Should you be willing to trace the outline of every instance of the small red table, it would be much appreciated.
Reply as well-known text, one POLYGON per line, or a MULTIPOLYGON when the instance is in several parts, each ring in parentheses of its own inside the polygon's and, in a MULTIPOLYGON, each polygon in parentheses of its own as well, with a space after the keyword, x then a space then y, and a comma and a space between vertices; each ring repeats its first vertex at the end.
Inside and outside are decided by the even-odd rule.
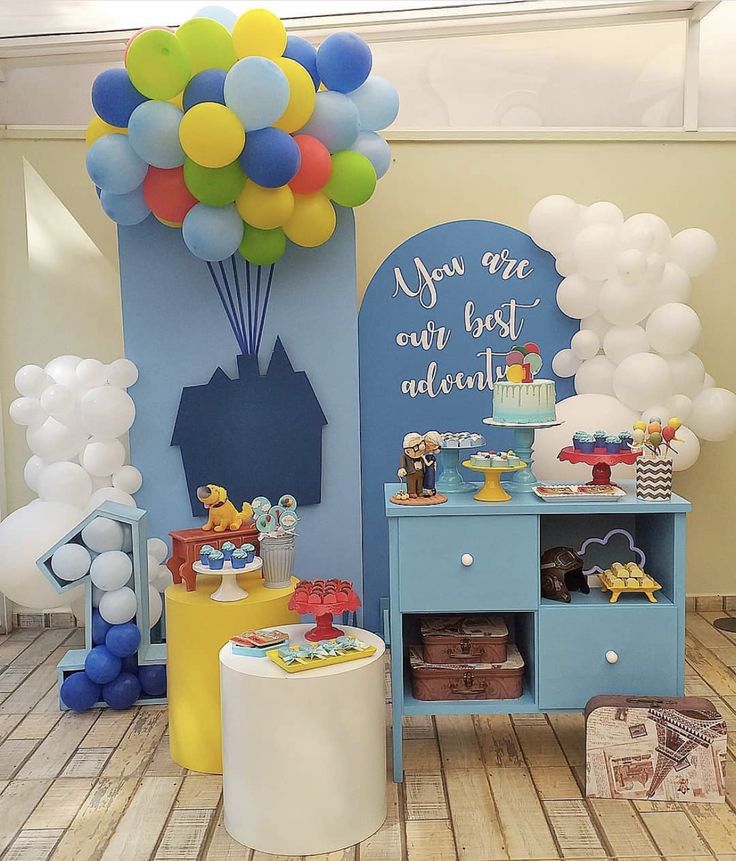
POLYGON ((175 584, 185 581, 187 593, 196 589, 196 573, 193 569, 193 564, 199 560, 199 552, 202 546, 208 544, 217 549, 221 548, 222 544, 229 541, 239 546, 243 543, 253 543, 256 549, 256 555, 259 551, 258 530, 252 520, 245 523, 241 529, 221 532, 208 531, 201 529, 192 529, 169 532, 172 539, 172 554, 167 563, 175 584))
POLYGON ((583 452, 576 450, 572 445, 562 449, 558 455, 558 459, 576 464, 583 463, 592 466, 592 480, 587 484, 598 485, 611 485, 611 467, 618 464, 632 465, 640 455, 640 451, 633 451, 614 453, 610 453, 603 449, 597 449, 592 452, 583 452))

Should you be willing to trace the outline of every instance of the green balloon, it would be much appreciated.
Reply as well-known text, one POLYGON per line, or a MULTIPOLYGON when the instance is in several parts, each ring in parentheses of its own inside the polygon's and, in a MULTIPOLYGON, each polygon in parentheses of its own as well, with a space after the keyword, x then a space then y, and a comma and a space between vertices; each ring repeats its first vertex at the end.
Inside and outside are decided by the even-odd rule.
POLYGON ((360 153, 349 150, 343 150, 332 155, 332 168, 330 177, 323 191, 336 203, 345 207, 354 207, 365 203, 372 195, 376 185, 377 178, 375 169, 370 161, 360 153))
POLYGON ((245 223, 244 235, 238 250, 247 261, 257 265, 267 265, 275 263, 283 256, 286 246, 286 236, 281 228, 266 230, 256 228, 245 223))
POLYGON ((223 206, 233 203, 240 193, 245 183, 245 176, 238 160, 220 168, 208 168, 200 165, 187 157, 183 169, 184 181, 191 194, 204 204, 212 206, 223 206))

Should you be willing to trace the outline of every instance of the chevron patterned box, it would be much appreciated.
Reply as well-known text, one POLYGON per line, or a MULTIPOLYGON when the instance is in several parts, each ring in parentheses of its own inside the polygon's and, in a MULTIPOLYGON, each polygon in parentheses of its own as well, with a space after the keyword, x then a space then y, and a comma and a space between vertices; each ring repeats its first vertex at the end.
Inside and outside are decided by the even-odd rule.
POLYGON ((595 798, 679 802, 725 803, 725 763, 727 752, 727 729, 725 721, 710 700, 700 697, 659 698, 614 696, 597 696, 588 701, 585 711, 586 727, 586 797, 595 798))
POLYGON ((638 499, 659 501, 671 499, 673 465, 672 460, 662 457, 648 458, 643 456, 636 459, 636 494, 638 499))

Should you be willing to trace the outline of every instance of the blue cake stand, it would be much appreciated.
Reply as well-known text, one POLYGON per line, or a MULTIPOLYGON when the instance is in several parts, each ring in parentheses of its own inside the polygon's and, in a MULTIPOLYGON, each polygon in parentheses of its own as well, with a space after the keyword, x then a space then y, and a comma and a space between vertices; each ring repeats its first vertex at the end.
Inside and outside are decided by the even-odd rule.
POLYGON ((438 453, 438 459, 439 473, 437 478, 436 487, 438 491, 444 494, 474 491, 478 491, 478 485, 465 481, 460 471, 460 463, 468 458, 470 451, 481 448, 485 445, 485 440, 482 436, 476 443, 469 443, 461 447, 448 447, 442 446, 438 453))
POLYGON ((513 450, 526 465, 524 469, 514 473, 509 483, 511 489, 517 492, 526 492, 531 493, 538 482, 532 468, 533 462, 532 452, 536 430, 560 426, 563 421, 531 424, 517 424, 508 422, 498 421, 491 417, 482 419, 484 424, 500 428, 513 429, 515 438, 513 450))

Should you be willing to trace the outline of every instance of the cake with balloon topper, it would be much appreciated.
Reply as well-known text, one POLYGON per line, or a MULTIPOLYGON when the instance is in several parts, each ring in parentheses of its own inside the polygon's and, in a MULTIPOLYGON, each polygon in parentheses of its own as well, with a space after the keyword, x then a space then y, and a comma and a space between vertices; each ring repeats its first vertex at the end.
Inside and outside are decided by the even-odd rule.
POLYGON ((505 358, 504 380, 499 378, 493 385, 493 421, 497 423, 520 424, 543 424, 556 421, 556 395, 554 380, 536 379, 536 375, 541 371, 543 363, 538 345, 532 342, 528 342, 522 345, 515 345, 505 358))

